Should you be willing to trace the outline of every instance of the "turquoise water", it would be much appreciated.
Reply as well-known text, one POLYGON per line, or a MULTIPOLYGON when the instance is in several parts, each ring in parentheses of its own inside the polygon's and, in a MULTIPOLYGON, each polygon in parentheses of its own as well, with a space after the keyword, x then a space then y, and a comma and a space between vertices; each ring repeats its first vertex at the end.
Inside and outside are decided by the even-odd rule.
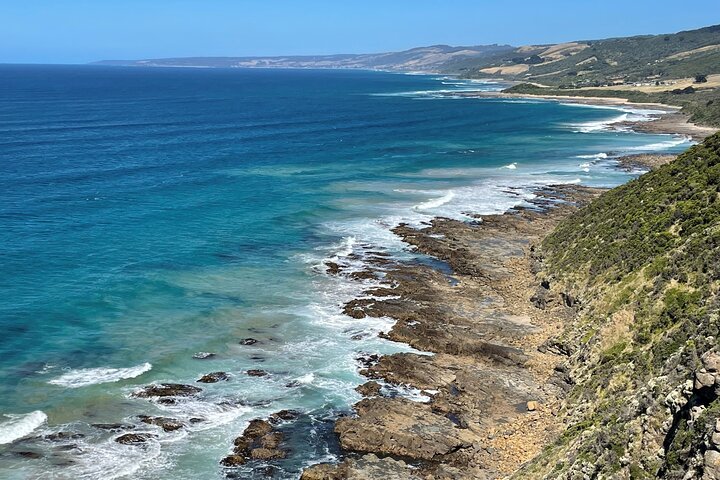
MULTIPOLYGON (((406 351, 410 348, 376 338, 376 333, 391 327, 388 319, 352 319, 341 314, 342 305, 369 285, 324 274, 323 262, 333 260, 358 268, 354 253, 380 248, 402 258, 414 257, 388 230, 402 220, 416 224, 438 215, 465 219, 465 213, 499 213, 532 197, 533 188, 555 182, 615 186, 635 176, 615 169, 614 155, 647 151, 680 151, 690 143, 682 137, 637 134, 612 128, 612 121, 650 117, 654 112, 564 105, 556 102, 457 98, 453 91, 502 88, 493 82, 466 82, 437 77, 349 71, 152 69, 69 66, 0 66, 0 329, 0 467, 1 478, 222 478, 219 462, 250 419, 290 407, 304 412, 298 421, 284 426, 292 449, 289 459, 274 463, 275 478, 296 478, 303 465, 333 458, 338 453, 331 420, 360 398, 352 389, 364 380, 357 374, 357 354, 406 351), (191 383, 213 370, 230 372, 231 381, 205 385, 197 399, 164 406, 129 396, 135 389, 152 382, 191 383), (89 425, 122 421, 159 436, 141 448, 116 444, 116 434, 89 425), (166 434, 137 421, 138 413, 206 420, 166 434), (42 437, 57 431, 80 433, 83 437, 57 442, 42 437), (244 372, 254 367, 270 372, 266 377, 248 377, 244 372), (198 351, 217 354, 208 360, 193 359, 198 351), (252 347, 238 343, 249 336, 260 341, 252 347), (30 450, 41 458, 19 455, 30 450)), ((418 396, 409 389, 398 394, 418 396)))

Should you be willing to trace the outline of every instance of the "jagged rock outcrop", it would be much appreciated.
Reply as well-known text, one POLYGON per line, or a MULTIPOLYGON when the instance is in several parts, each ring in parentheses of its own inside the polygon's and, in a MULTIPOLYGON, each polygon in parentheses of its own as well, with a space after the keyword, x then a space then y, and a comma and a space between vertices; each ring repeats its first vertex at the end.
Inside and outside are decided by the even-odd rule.
POLYGON ((434 414, 429 406, 419 409, 417 403, 399 398, 374 398, 361 401, 355 407, 360 416, 356 418, 348 417, 337 420, 335 430, 339 435, 342 447, 347 450, 361 452, 373 452, 384 455, 391 455, 421 460, 437 460, 472 445, 472 437, 444 416, 434 414))

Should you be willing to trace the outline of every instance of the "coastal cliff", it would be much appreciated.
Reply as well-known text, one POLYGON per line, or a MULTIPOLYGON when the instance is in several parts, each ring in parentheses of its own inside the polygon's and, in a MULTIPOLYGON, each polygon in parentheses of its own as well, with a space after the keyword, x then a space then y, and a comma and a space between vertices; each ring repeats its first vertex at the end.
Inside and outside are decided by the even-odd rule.
MULTIPOLYGON (((581 187, 554 187, 539 193, 531 208, 519 208, 500 216, 484 216, 476 224, 437 219, 423 230, 401 225, 394 231, 418 251, 445 262, 447 271, 421 264, 378 262, 368 267, 366 275, 382 278, 386 286, 367 292, 368 297, 350 302, 345 309, 352 316, 390 316, 398 321, 386 336, 435 355, 403 354, 364 359, 369 382, 359 390, 368 397, 355 406, 355 415, 338 420, 335 430, 346 456, 340 465, 319 464, 305 471, 303 479, 366 478, 698 478, 720 478, 720 351, 718 347, 718 288, 720 277, 720 134, 713 135, 669 163, 607 193, 581 187), (416 389, 427 400, 417 403, 397 394, 399 387, 416 389)), ((342 266, 333 265, 333 273, 342 275, 342 266)))
POLYGON ((720 135, 716 134, 683 154, 678 159, 604 195, 563 222, 542 242, 543 277, 557 291, 570 292, 578 304, 578 314, 551 344, 568 357, 561 365, 573 385, 562 406, 563 434, 535 460, 515 474, 519 478, 720 478, 719 426, 720 390, 718 339, 718 281, 720 277, 720 202, 720 135))

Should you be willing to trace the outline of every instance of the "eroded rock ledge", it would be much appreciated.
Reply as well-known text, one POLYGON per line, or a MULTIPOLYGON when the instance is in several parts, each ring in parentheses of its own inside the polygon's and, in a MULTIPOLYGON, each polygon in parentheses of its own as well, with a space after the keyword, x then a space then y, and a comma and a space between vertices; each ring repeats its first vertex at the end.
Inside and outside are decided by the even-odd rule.
MULTIPOLYGON (((564 353, 547 345, 549 339, 561 330, 563 320, 573 316, 576 300, 553 289, 548 282, 539 277, 533 247, 562 218, 599 194, 599 190, 582 187, 558 186, 539 192, 532 208, 520 208, 503 215, 478 217, 478 222, 470 223, 438 218, 421 231, 405 225, 398 226, 394 232, 419 252, 445 262, 450 268, 442 271, 422 263, 370 262, 365 275, 383 274, 383 286, 366 291, 366 297, 347 303, 345 312, 356 318, 389 316, 398 321, 386 336, 435 355, 393 354, 369 363, 361 373, 379 384, 359 390, 371 396, 354 405, 356 415, 339 419, 334 427, 347 458, 339 465, 319 464, 304 471, 303 480, 329 479, 382 478, 394 479, 461 478, 488 479, 503 477, 537 454, 562 428, 554 414, 567 386, 560 364, 564 353), (399 386, 416 389, 430 401, 420 402, 389 394, 399 386)), ((343 274, 342 269, 330 264, 331 274, 343 274)))

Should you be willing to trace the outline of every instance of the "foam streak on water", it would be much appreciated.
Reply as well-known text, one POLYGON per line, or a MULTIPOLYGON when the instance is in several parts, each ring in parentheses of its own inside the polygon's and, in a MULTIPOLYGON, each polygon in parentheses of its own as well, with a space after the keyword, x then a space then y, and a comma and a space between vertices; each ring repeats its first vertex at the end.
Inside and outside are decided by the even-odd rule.
POLYGON ((73 370, 66 373, 57 378, 50 380, 48 383, 69 388, 78 388, 98 384, 116 382, 126 379, 135 378, 152 369, 151 363, 144 363, 144 364, 128 368, 92 368, 73 370))

